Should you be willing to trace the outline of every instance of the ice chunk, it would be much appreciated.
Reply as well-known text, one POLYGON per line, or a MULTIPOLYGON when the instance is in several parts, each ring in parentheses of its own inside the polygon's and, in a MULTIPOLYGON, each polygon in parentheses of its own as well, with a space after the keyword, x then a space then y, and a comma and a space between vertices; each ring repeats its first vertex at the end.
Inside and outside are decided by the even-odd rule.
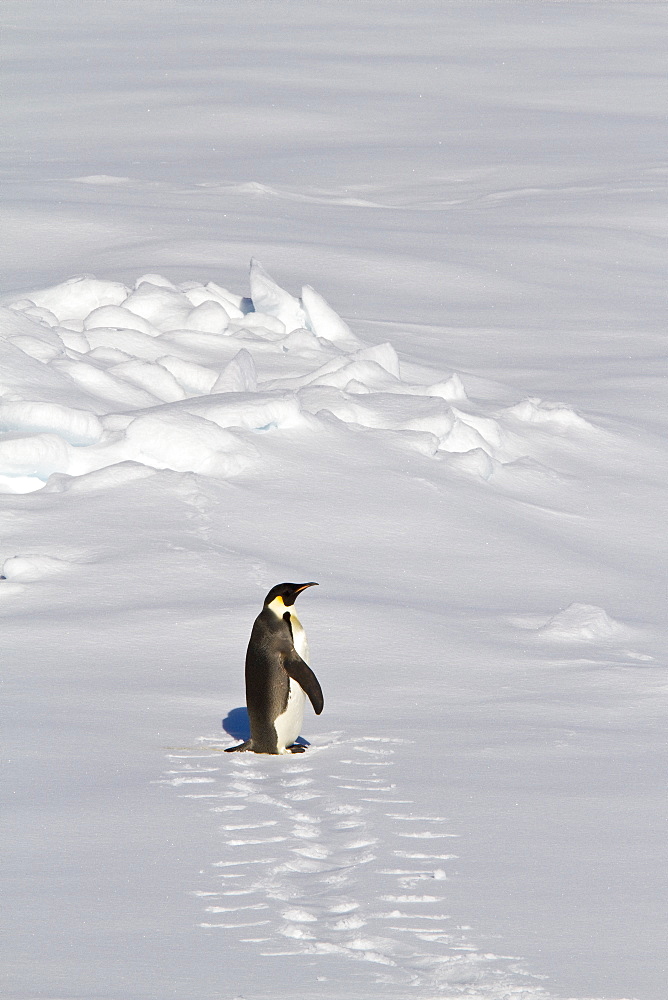
POLYGON ((84 362, 65 359, 57 359, 50 364, 58 371, 69 376, 74 382, 83 387, 92 395, 96 396, 101 400, 111 402, 125 408, 142 407, 151 406, 162 401, 144 389, 118 378, 107 372, 84 362))
POLYGON ((281 345, 284 351, 293 351, 303 353, 311 353, 315 352, 324 353, 323 348, 317 337, 313 333, 306 329, 298 329, 286 336, 283 340, 281 345))
POLYGON ((308 385, 327 385, 344 389, 352 380, 369 388, 394 391, 401 386, 398 378, 391 369, 398 372, 398 358, 389 344, 354 352, 350 355, 340 355, 327 361, 313 372, 285 379, 276 379, 267 384, 272 388, 290 388, 295 389, 308 385))
POLYGON ((227 334, 238 339, 260 342, 266 341, 270 343, 277 343, 285 339, 285 329, 283 324, 277 319, 260 314, 260 318, 256 320, 256 314, 251 313, 242 320, 231 321, 227 330, 227 334))
POLYGON ((332 342, 344 350, 353 350, 362 346, 361 342, 352 332, 348 326, 332 308, 323 297, 310 286, 306 285, 302 290, 302 304, 306 316, 307 328, 313 331, 316 336, 332 342))
POLYGON ((0 402, 0 431, 21 431, 33 433, 49 432, 57 434, 71 444, 79 446, 89 444, 99 440, 103 431, 99 418, 92 412, 47 402, 15 401, 17 402, 0 402))
POLYGON ((160 339, 162 343, 163 354, 167 348, 171 351, 177 350, 181 355, 198 362, 206 357, 207 363, 227 363, 238 349, 237 340, 242 339, 235 334, 233 338, 228 331, 226 336, 185 330, 178 330, 162 334, 160 339))
POLYGON ((54 331, 58 336, 65 348, 84 354, 89 352, 90 345, 86 337, 80 332, 74 331, 66 327, 58 326, 54 331))
POLYGON ((32 300, 27 298, 23 298, 7 303, 6 307, 15 312, 22 312, 35 306, 35 302, 32 300))
POLYGON ((449 402, 466 402, 468 399, 459 375, 453 374, 449 379, 428 385, 407 383, 397 379, 394 380, 394 384, 388 382, 384 391, 413 395, 432 396, 438 397, 449 402))
POLYGON ((325 385, 345 389, 354 382, 356 387, 355 391, 371 391, 375 389, 381 391, 391 391, 398 380, 389 374, 386 369, 374 361, 360 361, 351 362, 316 376, 307 383, 314 386, 325 385))
POLYGON ((287 333, 306 326, 306 317, 299 300, 283 289, 270 277, 258 261, 251 259, 250 276, 250 288, 253 305, 256 311, 262 312, 281 320, 287 333))
POLYGON ((261 312, 253 312, 245 315, 243 319, 231 321, 229 325, 229 331, 234 333, 247 330, 253 331, 257 331, 261 334, 269 333, 276 336, 269 339, 284 338, 287 331, 285 325, 280 319, 261 312))
POLYGON ((128 355, 149 361, 154 361, 165 353, 165 346, 152 335, 148 335, 133 329, 94 328, 86 331, 86 338, 92 350, 98 347, 107 347, 120 350, 128 355))
POLYGON ((478 448, 490 455, 492 454, 492 447, 482 436, 476 429, 469 424, 465 424, 462 420, 455 420, 450 431, 441 442, 441 449, 444 451, 471 451, 475 448, 478 448))
POLYGON ((109 347, 97 347, 87 353, 86 361, 94 361, 98 366, 108 368, 120 364, 124 362, 133 360, 132 356, 118 349, 109 347))
POLYGON ((192 309, 191 303, 184 293, 172 286, 159 285, 143 280, 133 293, 127 297, 123 303, 124 308, 147 320, 154 326, 161 330, 174 330, 184 328, 187 319, 192 309))
POLYGON ((23 310, 23 314, 27 317, 34 319, 46 326, 51 327, 58 325, 58 318, 47 308, 37 306, 33 306, 23 310))
POLYGON ((109 489, 140 479, 146 478, 156 474, 156 470, 140 463, 128 460, 78 475, 60 474, 52 474, 44 486, 43 493, 83 493, 109 489))
POLYGON ((0 473, 12 476, 34 476, 44 480, 54 472, 67 471, 70 462, 71 446, 59 435, 46 433, 40 434, 26 434, 12 433, 0 437, 0 473))
POLYGON ((213 301, 221 304, 230 318, 243 318, 243 311, 241 307, 242 297, 228 291, 212 282, 203 285, 195 282, 188 282, 180 285, 194 308, 204 303, 213 301))
POLYGON ((380 344, 358 350, 351 356, 351 360, 372 361, 379 365, 395 378, 400 379, 400 371, 399 360, 395 350, 389 342, 385 342, 380 344))
POLYGON ((47 363, 62 354, 62 348, 54 344, 39 338, 23 335, 20 335, 9 338, 10 342, 26 354, 34 359, 43 363, 47 363))
POLYGON ((71 317, 60 321, 59 330, 65 330, 82 333, 84 328, 84 320, 71 317))
MULTIPOLYGON (((384 428, 380 429, 372 428, 358 424, 355 429, 361 434, 374 434, 381 433, 383 437, 383 446, 388 445, 406 451, 416 452, 427 457, 432 458, 438 454, 439 438, 430 432, 401 429, 397 430, 384 428)), ((338 418, 332 416, 331 411, 321 410, 318 415, 320 419, 325 417, 336 422, 338 418)))
POLYGON ((461 453, 479 449, 491 456, 493 452, 493 448, 474 427, 457 418, 453 423, 451 429, 441 442, 440 447, 442 451, 461 453))
POLYGON ((135 330, 150 336, 156 336, 160 332, 149 322, 141 316, 122 306, 102 306, 92 311, 83 321, 84 330, 90 330, 98 328, 113 328, 135 330))
POLYGON ((268 392, 219 394, 188 400, 179 406, 186 408, 188 412, 203 416, 224 428, 231 427, 240 427, 257 431, 262 431, 278 428, 288 428, 298 426, 303 419, 299 402, 294 393, 268 392))
POLYGON ((561 404, 547 403, 536 397, 530 397, 515 405, 505 410, 503 414, 524 422, 543 426, 556 431, 567 431, 571 429, 584 430, 595 430, 595 427, 570 408, 561 404))
POLYGON ((118 282, 99 280, 93 277, 83 276, 72 278, 61 284, 35 292, 31 292, 31 297, 35 304, 49 310, 60 320, 71 318, 83 319, 98 307, 106 305, 119 305, 127 297, 129 289, 124 285, 118 282))
POLYGON ((185 398, 185 394, 182 388, 171 373, 161 366, 144 361, 133 359, 114 366, 110 371, 115 377, 128 381, 147 390, 155 397, 166 402, 172 402, 185 398))
POLYGON ((467 401, 467 395, 461 379, 458 374, 454 373, 451 377, 445 381, 426 386, 420 389, 425 395, 438 396, 448 401, 455 402, 463 402, 467 401))
POLYGON ((25 354, 41 362, 46 363, 63 352, 63 342, 50 326, 28 317, 22 313, 0 308, 0 341, 8 340, 25 354))
POLYGON ((217 379, 211 391, 215 393, 240 392, 255 392, 257 388, 257 374, 252 357, 247 350, 241 349, 223 370, 217 379))
POLYGON ((168 468, 177 471, 189 471, 219 477, 237 474, 249 466, 255 458, 255 450, 228 431, 209 420, 185 412, 167 409, 136 417, 129 425, 125 433, 128 457, 157 468, 168 468))
POLYGON ((324 386, 310 386, 299 390, 299 397, 305 409, 314 414, 326 409, 344 422, 382 429, 420 431, 435 435, 438 440, 448 434, 453 426, 453 417, 445 402, 433 397, 417 397, 387 393, 374 393, 353 396, 324 386))
POLYGON ((157 359, 157 363, 170 372, 182 387, 187 395, 199 395, 208 394, 212 389, 218 377, 217 373, 208 367, 168 355, 157 359))
POLYGON ((180 291, 176 285, 169 279, 157 273, 147 273, 136 279, 134 288, 137 289, 144 283, 176 291, 180 291))
POLYGON ((483 448, 474 448, 463 452, 453 452, 446 457, 448 467, 465 473, 478 476, 487 482, 498 468, 498 464, 483 448))
POLYGON ((23 352, 12 342, 0 339, 0 395, 7 401, 40 400, 60 403, 98 412, 103 408, 91 394, 81 391, 66 374, 58 372, 53 366, 68 360, 60 356, 46 365, 23 352))
POLYGON ((185 328, 202 332, 217 334, 223 333, 227 329, 230 319, 229 313, 219 302, 208 300, 195 307, 188 315, 184 323, 185 328))
POLYGON ((353 379, 345 385, 345 392, 351 394, 368 394, 373 391, 367 384, 356 379, 353 379))
POLYGON ((451 412, 456 419, 462 423, 474 428, 488 445, 493 448, 502 448, 504 444, 501 428, 495 419, 481 416, 462 411, 454 407, 451 412))
POLYGON ((244 296, 231 292, 227 289, 212 281, 206 282, 205 289, 211 294, 219 297, 223 305, 227 308, 226 302, 244 314, 244 303, 249 302, 244 296))

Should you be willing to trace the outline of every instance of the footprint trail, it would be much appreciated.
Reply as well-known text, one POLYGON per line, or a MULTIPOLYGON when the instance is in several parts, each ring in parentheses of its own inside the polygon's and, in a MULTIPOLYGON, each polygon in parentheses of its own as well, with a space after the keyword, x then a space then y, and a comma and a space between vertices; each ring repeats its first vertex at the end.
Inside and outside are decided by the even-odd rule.
POLYGON ((448 911, 447 869, 457 855, 450 851, 457 837, 446 817, 418 807, 392 777, 395 756, 404 740, 366 737, 354 740, 335 739, 299 760, 246 755, 228 767, 219 763, 217 741, 202 738, 202 750, 167 754, 171 764, 163 780, 185 798, 211 799, 209 810, 219 822, 221 857, 207 861, 205 883, 190 892, 203 905, 199 925, 205 931, 217 931, 253 949, 257 957, 300 956, 330 956, 342 976, 347 962, 366 963, 370 983, 435 990, 466 988, 468 997, 520 997, 546 997, 512 957, 482 953, 448 911), (184 783, 208 782, 206 793, 185 792, 184 783))

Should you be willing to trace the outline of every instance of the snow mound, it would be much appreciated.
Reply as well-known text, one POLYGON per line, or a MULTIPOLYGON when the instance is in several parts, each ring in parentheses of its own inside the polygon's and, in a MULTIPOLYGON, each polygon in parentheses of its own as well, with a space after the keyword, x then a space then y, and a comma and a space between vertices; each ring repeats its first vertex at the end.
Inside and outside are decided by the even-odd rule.
POLYGON ((33 432, 48 431, 57 433, 72 445, 84 445, 93 443, 101 437, 103 429, 99 419, 95 414, 85 411, 48 402, 12 401, 0 403, 0 431, 26 431, 33 432))
POLYGON ((251 446, 242 442, 230 432, 223 429, 211 421, 189 414, 168 411, 159 413, 150 413, 136 417, 125 431, 126 454, 130 454, 137 462, 160 469, 171 469, 177 471, 190 471, 222 478, 239 473, 251 464, 255 454, 251 446))
POLYGON ((55 474, 50 477, 48 483, 43 487, 45 493, 71 493, 80 494, 112 489, 123 486, 128 483, 147 478, 156 474, 156 470, 152 467, 136 462, 128 460, 87 473, 76 476, 71 476, 67 474, 55 474))
POLYGON ((53 472, 62 471, 68 467, 70 461, 71 447, 63 438, 56 434, 16 434, 11 433, 2 435, 0 442, 0 468, 5 476, 34 477, 45 480, 53 472))
POLYGON ((191 304, 184 292, 174 287, 166 287, 164 283, 159 283, 141 278, 138 286, 134 292, 124 300, 124 308, 147 321, 153 326, 161 330, 167 330, 185 328, 187 320, 192 310, 191 304))
POLYGON ((563 432, 567 432, 571 430, 595 430, 594 426, 569 407, 559 404, 546 403, 535 397, 529 397, 505 411, 506 415, 524 423, 538 425, 563 432))
POLYGON ((117 306, 107 305, 95 309, 84 318, 83 323, 84 331, 102 328, 123 329, 133 330, 153 336, 158 335, 159 331, 150 323, 139 314, 126 306, 117 306))
POLYGON ((565 609, 554 616, 538 630, 541 635, 550 639, 584 641, 614 640, 627 634, 625 627, 613 619, 600 607, 593 605, 578 603, 573 603, 565 609))
POLYGON ((63 490, 71 477, 88 476, 110 467, 160 469, 229 478, 275 459, 266 446, 277 435, 343 434, 353 451, 372 443, 440 464, 445 473, 508 490, 503 468, 538 459, 545 466, 545 434, 557 439, 592 427, 570 408, 529 398, 497 414, 488 405, 469 399, 459 374, 412 366, 413 379, 404 378, 401 361, 391 343, 363 344, 319 293, 305 284, 300 298, 281 288, 256 261, 250 263, 250 300, 213 282, 185 281, 181 286, 158 274, 142 274, 132 287, 91 277, 76 278, 12 301, 0 313, 0 348, 12 361, 0 386, 0 492, 26 492, 42 489, 50 476, 61 477, 56 488, 63 490), (540 443, 534 445, 536 424, 541 428, 540 443))
POLYGON ((93 310, 106 305, 119 306, 128 296, 128 288, 121 283, 97 279, 89 276, 74 277, 53 287, 31 293, 29 297, 34 305, 46 308, 60 320, 75 319, 84 320, 93 310))
POLYGON ((7 580, 17 583, 23 583, 34 582, 40 579, 56 575, 70 567, 68 562, 54 557, 42 554, 28 554, 14 556, 5 560, 2 569, 2 574, 7 580))

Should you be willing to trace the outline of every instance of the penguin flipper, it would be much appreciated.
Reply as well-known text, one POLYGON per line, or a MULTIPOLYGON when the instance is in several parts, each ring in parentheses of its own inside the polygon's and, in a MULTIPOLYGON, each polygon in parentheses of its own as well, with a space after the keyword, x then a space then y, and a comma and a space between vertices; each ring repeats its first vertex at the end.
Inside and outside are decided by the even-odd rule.
POLYGON ((316 676, 312 670, 294 649, 289 652, 284 653, 284 667, 289 676, 299 684, 311 701, 314 711, 318 716, 323 711, 324 701, 322 690, 316 676))
POLYGON ((248 740, 235 746, 231 747, 225 749, 225 752, 247 751, 252 749, 252 740, 248 740))

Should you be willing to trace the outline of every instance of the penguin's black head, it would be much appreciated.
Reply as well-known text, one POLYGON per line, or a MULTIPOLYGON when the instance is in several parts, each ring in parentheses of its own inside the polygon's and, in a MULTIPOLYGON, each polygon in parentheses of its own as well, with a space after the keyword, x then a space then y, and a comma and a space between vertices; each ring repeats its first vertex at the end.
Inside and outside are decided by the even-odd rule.
POLYGON ((288 607, 293 605, 299 593, 307 588, 319 585, 313 581, 308 583, 282 583, 272 588, 267 595, 264 601, 264 606, 266 607, 279 597, 283 604, 288 607))

